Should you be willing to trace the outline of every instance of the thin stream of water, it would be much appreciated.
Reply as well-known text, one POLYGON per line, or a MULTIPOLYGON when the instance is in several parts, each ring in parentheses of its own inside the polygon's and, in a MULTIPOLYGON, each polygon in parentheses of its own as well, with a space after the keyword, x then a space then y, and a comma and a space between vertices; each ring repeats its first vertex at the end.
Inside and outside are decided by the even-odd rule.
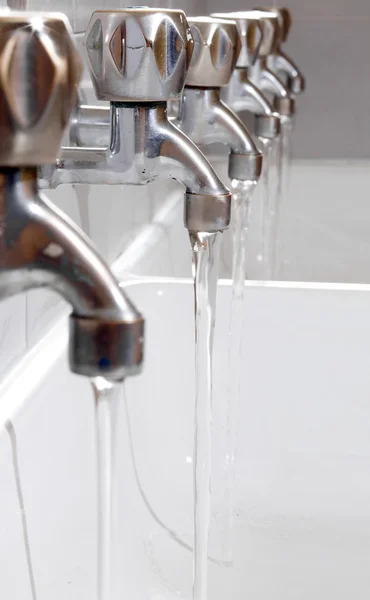
POLYGON ((221 233, 191 233, 190 237, 193 253, 193 268, 195 303, 195 365, 196 387, 193 467, 194 471, 194 542, 193 577, 193 600, 207 600, 208 578, 208 552, 211 509, 211 437, 212 415, 212 358, 216 303, 217 281, 221 233))
POLYGON ((292 153, 292 145, 293 119, 284 116, 281 120, 281 131, 277 151, 277 184, 276 203, 272 231, 272 274, 274 279, 278 279, 282 277, 282 270, 283 250, 282 245, 279 239, 281 215, 288 197, 290 180, 292 153))
POLYGON ((257 257, 258 262, 261 264, 262 270, 262 278, 266 280, 270 278, 271 267, 270 262, 269 220, 271 188, 270 171, 272 148, 271 140, 260 138, 263 146, 263 164, 262 173, 260 181, 261 193, 262 194, 260 206, 260 252, 257 257))
POLYGON ((122 401, 123 387, 122 383, 112 383, 101 377, 97 377, 91 380, 95 401, 96 436, 97 454, 97 480, 98 512, 98 559, 97 570, 98 600, 112 600, 112 558, 113 536, 115 516, 115 499, 117 487, 116 450, 116 425, 118 421, 118 413, 119 405, 122 401))
POLYGON ((231 562, 233 558, 232 545, 232 534, 234 505, 235 467, 237 448, 239 408, 240 404, 240 368, 242 356, 243 327, 244 315, 244 295, 246 272, 247 241, 251 212, 251 199, 255 186, 255 182, 232 180, 231 185, 233 193, 232 204, 232 229, 233 251, 232 286, 232 296, 229 326, 228 355, 228 398, 227 403, 225 485, 223 537, 223 555, 226 561, 231 562))

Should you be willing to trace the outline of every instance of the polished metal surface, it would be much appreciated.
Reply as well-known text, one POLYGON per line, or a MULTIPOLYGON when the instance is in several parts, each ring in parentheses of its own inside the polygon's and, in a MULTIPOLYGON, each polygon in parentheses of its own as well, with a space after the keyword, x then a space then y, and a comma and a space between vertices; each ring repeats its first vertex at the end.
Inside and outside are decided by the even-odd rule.
POLYGON ((0 88, 1 124, 0 165, 18 167, 48 164, 54 160, 61 142, 63 131, 67 123, 76 98, 76 86, 80 77, 82 65, 73 41, 69 24, 66 18, 58 13, 33 13, 18 11, 2 11, 0 15, 0 88))
POLYGON ((237 26, 233 21, 217 19, 213 17, 196 17, 188 19, 195 45, 193 57, 180 103, 177 118, 172 122, 198 145, 204 146, 217 142, 223 143, 229 147, 229 178, 257 182, 260 176, 262 165, 262 156, 247 129, 240 120, 220 99, 220 87, 227 85, 236 64, 241 46, 237 26))
POLYGON ((62 183, 146 184, 160 178, 176 179, 185 185, 186 225, 196 231, 219 231, 228 227, 230 219, 231 194, 218 178, 208 161, 196 146, 167 119, 167 99, 179 96, 184 83, 194 42, 183 11, 141 8, 123 10, 98 11, 92 16, 85 42, 94 85, 98 98, 110 99, 109 133, 100 146, 95 139, 93 146, 84 145, 84 135, 89 136, 89 129, 104 133, 107 124, 106 113, 94 107, 77 106, 72 120, 70 137, 75 146, 63 148, 55 166, 43 169, 41 175, 43 187, 54 187, 62 183))
POLYGON ((141 367, 143 355, 143 318, 124 294, 105 263, 101 260, 91 241, 64 215, 38 192, 36 169, 2 168, 0 170, 0 217, 2 234, 0 238, 0 297, 4 299, 26 290, 43 287, 53 289, 72 305, 73 311, 70 320, 70 332, 69 351, 71 371, 91 377, 101 375, 111 379, 119 379, 137 373, 141 367))
POLYGON ((221 90, 221 97, 224 101, 234 112, 239 113, 245 111, 252 112, 255 116, 254 132, 257 137, 268 139, 274 139, 280 134, 280 118, 269 98, 254 84, 250 80, 248 76, 248 70, 245 68, 236 68, 233 73, 229 83, 226 87, 221 90))
POLYGON ((226 19, 230 19, 240 23, 253 21, 258 23, 261 30, 262 38, 258 47, 258 57, 251 63, 244 62, 239 59, 237 67, 244 68, 248 67, 248 78, 256 87, 269 96, 269 100, 273 103, 274 109, 282 116, 293 116, 295 109, 294 98, 291 97, 289 89, 276 73, 269 69, 267 62, 267 57, 271 54, 275 53, 280 44, 281 34, 280 23, 278 14, 274 11, 260 10, 225 13, 213 13, 214 16, 226 19))
POLYGON ((229 175, 230 179, 258 182, 262 168, 262 156, 247 129, 240 119, 220 99, 220 89, 210 89, 185 87, 180 105, 178 117, 175 121, 176 125, 198 145, 205 146, 217 142, 225 144, 230 148, 229 161, 229 175))
POLYGON ((143 101, 147 102, 168 100, 181 94, 193 49, 193 41, 184 12, 180 10, 154 9, 143 7, 135 7, 122 10, 104 10, 93 12, 84 41, 91 76, 97 98, 101 100, 135 102, 143 101))
MULTIPOLYGON (((228 228, 230 217, 231 194, 219 179, 210 164, 195 144, 168 120, 165 102, 155 106, 134 105, 124 105, 112 103, 110 109, 110 136, 108 145, 100 147, 77 147, 63 148, 55 167, 43 169, 41 184, 45 187, 53 187, 65 183, 147 184, 158 179, 169 178, 178 180, 186 186, 185 203, 191 197, 191 206, 199 205, 197 210, 198 220, 190 220, 194 231, 218 231, 228 228), (202 202, 207 206, 207 210, 201 209, 202 202)), ((85 130, 91 110, 92 127, 96 112, 95 107, 81 107, 85 130)))
POLYGON ((87 237, 64 215, 39 193, 37 182, 37 166, 54 163, 64 130, 76 98, 76 88, 81 70, 81 64, 71 38, 68 22, 61 14, 0 12, 1 51, 0 88, 1 100, 0 143, 0 298, 6 298, 29 289, 44 287, 54 290, 72 305, 69 351, 71 371, 91 377, 101 375, 111 379, 120 379, 140 371, 143 355, 143 319, 121 290, 111 273, 87 237))
MULTIPOLYGON (((277 81, 267 85, 261 68, 261 60, 267 70, 266 55, 274 49, 277 44, 279 32, 278 27, 279 23, 277 15, 258 10, 243 11, 226 13, 212 13, 214 17, 235 21, 242 39, 242 48, 246 46, 248 38, 245 33, 252 24, 259 33, 258 42, 254 44, 254 51, 253 58, 247 51, 241 52, 228 86, 222 90, 221 97, 234 112, 251 111, 256 115, 254 132, 258 137, 273 139, 279 134, 280 128, 279 116, 281 115, 280 110, 276 111, 277 106, 284 111, 289 110, 284 106, 280 106, 279 102, 275 102, 273 95, 288 94, 288 90, 284 91, 277 81)), ((256 41, 257 37, 253 34, 252 39, 256 41)), ((269 80, 269 72, 265 78, 269 80)))
POLYGON ((275 109, 281 116, 288 117, 292 117, 295 112, 295 101, 287 84, 281 79, 277 73, 270 69, 268 62, 270 56, 276 54, 280 44, 282 34, 279 16, 275 11, 261 10, 253 10, 261 25, 263 33, 263 39, 259 56, 254 65, 252 65, 248 71, 249 79, 263 92, 270 97, 275 109))
POLYGON ((263 92, 268 96, 273 104, 275 111, 280 115, 290 117, 294 115, 295 111, 295 101, 288 86, 284 82, 277 74, 268 67, 267 58, 259 58, 254 66, 248 70, 248 75, 251 81, 263 92))
POLYGON ((241 45, 240 38, 236 24, 228 20, 223 20, 210 17, 189 17, 188 20, 194 41, 194 49, 192 58, 186 80, 185 85, 200 88, 221 87, 227 84, 234 69, 241 50, 241 45))
POLYGON ((284 53, 281 48, 281 43, 286 41, 292 23, 290 11, 286 8, 266 7, 260 10, 264 10, 275 13, 279 20, 280 33, 279 38, 279 43, 275 49, 275 50, 268 58, 268 65, 272 71, 276 72, 286 84, 290 91, 294 94, 299 94, 303 92, 305 88, 305 80, 303 75, 293 60, 284 53))
POLYGON ((239 33, 241 44, 241 49, 237 63, 237 67, 247 67, 254 64, 259 54, 262 41, 262 29, 257 15, 253 14, 256 11, 238 11, 240 12, 218 13, 212 13, 210 17, 218 18, 224 20, 230 20, 236 23, 239 33))

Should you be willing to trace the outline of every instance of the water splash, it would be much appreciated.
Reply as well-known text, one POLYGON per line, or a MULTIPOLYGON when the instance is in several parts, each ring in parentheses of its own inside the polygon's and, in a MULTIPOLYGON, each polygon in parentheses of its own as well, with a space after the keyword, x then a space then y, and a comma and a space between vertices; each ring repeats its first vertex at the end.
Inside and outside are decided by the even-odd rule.
POLYGON ((288 197, 290 180, 292 156, 292 134, 294 127, 293 119, 286 117, 281 117, 281 130, 278 143, 277 154, 277 186, 275 212, 273 221, 273 225, 271 233, 272 239, 272 274, 274 279, 280 279, 282 276, 282 245, 279 239, 281 215, 286 201, 288 197))
POLYGON ((233 523, 235 466, 237 450, 238 424, 240 399, 240 366, 242 354, 244 311, 244 295, 246 272, 247 239, 250 220, 251 199, 255 186, 255 182, 232 180, 231 185, 233 191, 232 204, 232 229, 233 251, 232 288, 232 297, 229 326, 228 357, 228 392, 226 426, 226 460, 225 468, 226 478, 224 492, 225 496, 223 506, 224 513, 223 534, 223 555, 226 561, 231 562, 233 557, 231 536, 233 523))
POLYGON ((101 377, 97 377, 91 380, 95 401, 96 436, 97 452, 98 534, 98 566, 97 570, 98 578, 98 600, 112 600, 112 558, 113 536, 115 517, 115 508, 114 503, 117 487, 117 473, 115 452, 116 444, 116 425, 118 421, 118 407, 122 400, 123 388, 122 383, 112 383, 101 377))
POLYGON ((211 438, 212 416, 212 358, 216 303, 217 281, 221 233, 191 233, 190 237, 193 253, 193 268, 195 303, 195 366, 196 388, 194 441, 194 454, 193 458, 194 472, 194 529, 193 600, 207 600, 208 580, 208 552, 211 509, 211 438))

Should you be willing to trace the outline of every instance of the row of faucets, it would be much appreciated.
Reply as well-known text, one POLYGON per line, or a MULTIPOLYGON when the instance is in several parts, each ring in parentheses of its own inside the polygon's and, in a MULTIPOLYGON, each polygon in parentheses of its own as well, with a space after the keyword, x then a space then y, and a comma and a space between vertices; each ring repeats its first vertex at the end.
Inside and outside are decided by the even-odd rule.
POLYGON ((89 239, 39 191, 39 187, 54 187, 62 183, 147 184, 159 178, 171 177, 185 185, 184 222, 190 232, 213 232, 226 230, 230 221, 231 195, 197 146, 221 141, 229 147, 229 178, 257 182, 261 173, 263 156, 255 139, 273 139, 279 135, 281 118, 294 115, 295 95, 304 90, 304 80, 298 69, 280 48, 290 29, 290 15, 286 9, 262 9, 187 19, 183 11, 134 7, 121 10, 93 12, 85 37, 87 60, 97 99, 109 101, 110 107, 84 105, 76 89, 83 69, 67 19, 61 14, 3 11, 0 15, 0 292, 3 298, 36 287, 49 287, 58 292, 71 304, 69 354, 71 371, 90 377, 102 375, 111 380, 118 380, 140 371, 143 359, 144 319, 125 294, 89 239), (237 114, 246 110, 255 115, 253 136, 237 114), (59 147, 67 126, 70 147, 59 147))

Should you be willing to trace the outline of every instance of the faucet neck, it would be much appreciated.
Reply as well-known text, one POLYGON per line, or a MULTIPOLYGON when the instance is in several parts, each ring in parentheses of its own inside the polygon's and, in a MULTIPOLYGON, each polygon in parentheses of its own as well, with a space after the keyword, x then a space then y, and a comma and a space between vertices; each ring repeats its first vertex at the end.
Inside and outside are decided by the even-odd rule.
POLYGON ((126 157, 132 158, 133 154, 144 153, 146 157, 151 158, 158 156, 158 131, 168 123, 167 112, 167 102, 155 103, 120 103, 115 102, 110 104, 110 150, 112 158, 116 155, 120 154, 126 157))
POLYGON ((8 205, 15 201, 17 197, 13 193, 15 187, 19 187, 22 188, 23 193, 27 195, 31 198, 38 192, 37 167, 0 167, 0 190, 1 206, 0 211, 3 212, 4 202, 8 205))

